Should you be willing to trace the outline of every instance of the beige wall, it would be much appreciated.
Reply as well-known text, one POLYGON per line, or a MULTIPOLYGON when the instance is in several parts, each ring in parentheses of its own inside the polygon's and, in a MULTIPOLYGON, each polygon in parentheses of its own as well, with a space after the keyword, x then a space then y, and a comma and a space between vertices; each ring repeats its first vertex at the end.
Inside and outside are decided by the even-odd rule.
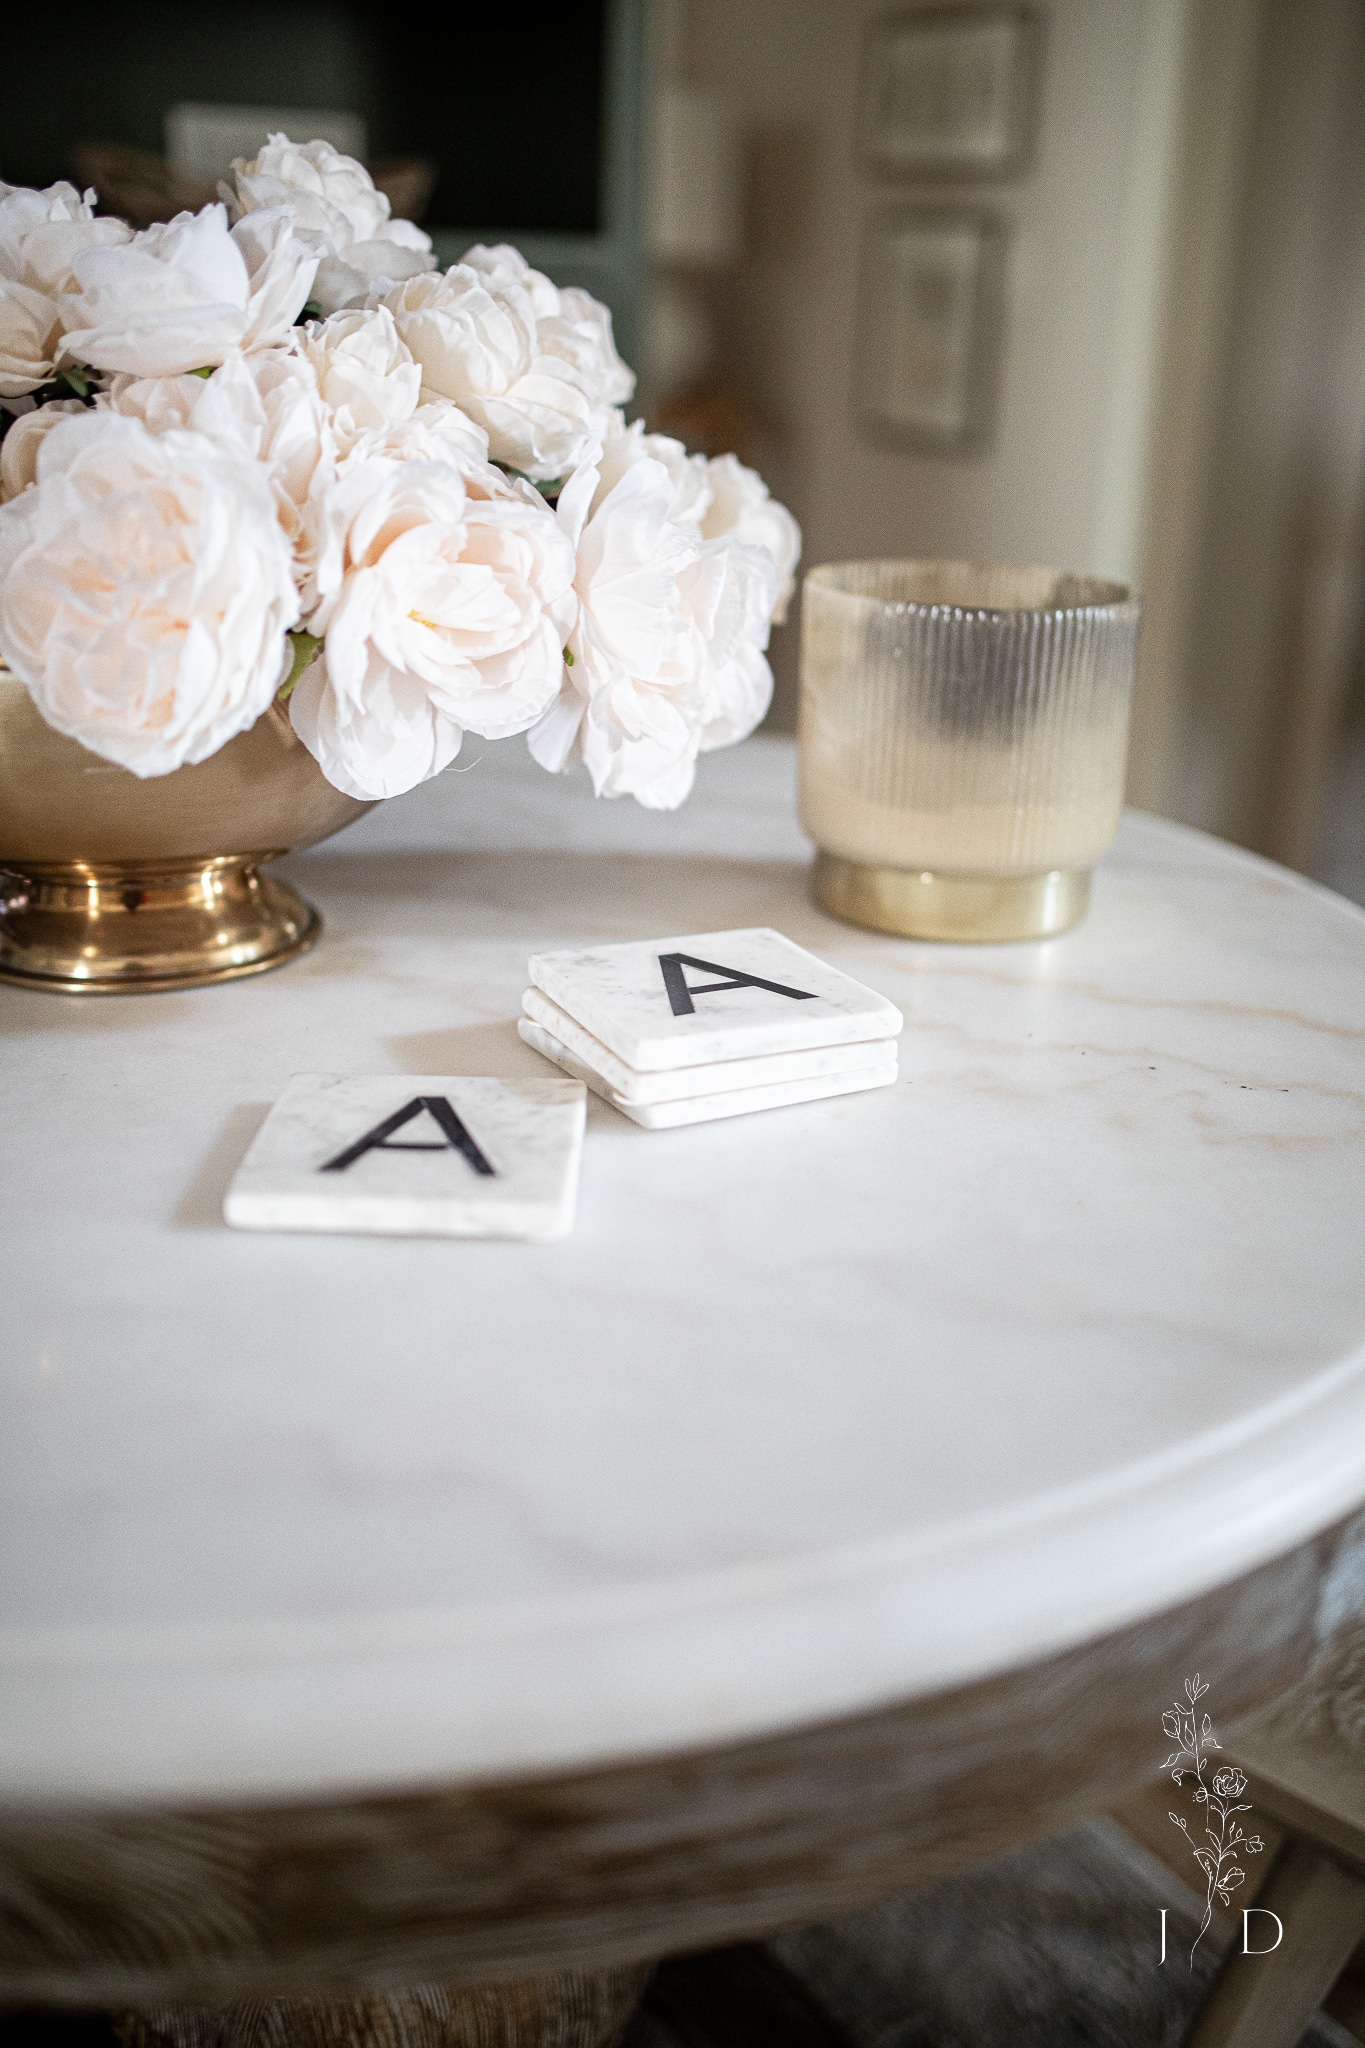
POLYGON ((1225 245, 1227 277, 1213 401, 1207 411, 1208 474, 1204 510, 1188 549, 1181 741, 1164 796, 1176 813, 1309 871, 1317 865, 1352 664, 1360 644, 1365 554, 1365 10, 1357 0, 1242 0, 1237 17, 1255 16, 1255 57, 1248 84, 1233 212, 1225 245))
MULTIPOLYGON (((1175 100, 1184 32, 1184 0, 1050 0, 1037 143, 1031 168, 1013 184, 922 188, 869 181, 855 164, 855 109, 863 23, 887 0, 683 0, 675 60, 685 80, 725 91, 737 109, 746 150, 748 199, 744 266, 713 287, 726 370, 758 404, 767 423, 761 462, 775 490, 793 506, 806 532, 805 562, 891 552, 1039 561, 1133 576, 1140 572, 1175 100), (867 442, 852 422, 852 382, 858 267, 865 220, 879 202, 921 197, 987 202, 1010 224, 1011 242, 996 446, 966 459, 923 457, 867 442)), ((774 637, 778 721, 791 719, 796 633, 790 626, 774 637)))

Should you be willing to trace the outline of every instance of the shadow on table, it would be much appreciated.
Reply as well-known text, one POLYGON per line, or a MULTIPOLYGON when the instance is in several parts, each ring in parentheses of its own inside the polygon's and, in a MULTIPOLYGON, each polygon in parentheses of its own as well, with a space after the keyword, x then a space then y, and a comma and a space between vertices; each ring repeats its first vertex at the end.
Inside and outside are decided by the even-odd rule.
POLYGON ((230 1182, 271 1108, 269 1102, 238 1105, 230 1113, 171 1216, 172 1227, 182 1230, 220 1230, 224 1228, 223 1201, 230 1182))
MULTIPOLYGON (((343 849, 283 863, 281 869, 334 919, 343 919, 346 904, 362 905, 367 916, 386 901, 398 908, 439 902, 449 914, 450 939, 525 933, 534 943, 551 930, 558 945, 677 934, 776 923, 793 938, 816 946, 844 927, 822 914, 809 899, 807 866, 793 862, 724 860, 690 855, 652 857, 558 849, 520 849, 501 852, 409 851, 348 853, 343 849)), ((301 971, 322 970, 339 949, 325 940, 301 971)))
POLYGON ((557 1071, 520 1039, 514 1017, 479 1024, 388 1036, 383 1042, 393 1054, 399 1072, 414 1075, 485 1075, 503 1079, 544 1078, 557 1071))

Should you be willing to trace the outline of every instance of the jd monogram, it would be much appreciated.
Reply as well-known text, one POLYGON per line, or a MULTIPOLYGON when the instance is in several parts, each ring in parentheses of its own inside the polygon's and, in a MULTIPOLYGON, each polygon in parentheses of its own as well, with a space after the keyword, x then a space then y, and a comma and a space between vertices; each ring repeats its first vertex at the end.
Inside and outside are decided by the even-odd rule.
MULTIPOLYGON (((1191 1779, 1196 1827, 1202 1821, 1203 1842, 1198 1841, 1183 1816, 1171 1810, 1167 1817, 1185 1836, 1207 1883, 1203 1919, 1190 1951, 1190 1963, 1211 1922, 1215 1900, 1230 1907, 1232 1893, 1246 1878, 1237 1856, 1261 1854, 1264 1846, 1259 1836, 1246 1834, 1236 1816, 1251 1812, 1250 1802, 1241 1800, 1247 1785, 1246 1775, 1235 1765, 1222 1765, 1206 1780, 1210 1752, 1219 1748, 1208 1713, 1197 1711, 1197 1704, 1209 1689, 1197 1673, 1185 1682, 1185 1702, 1177 1701, 1163 1716, 1163 1732, 1178 1745, 1162 1766, 1181 1790, 1191 1779)), ((1278 1947, 1283 1935, 1282 1923, 1268 1908, 1243 1909, 1243 1955, 1267 1954, 1278 1947), (1251 1947, 1250 1920, 1254 1914, 1275 1922, 1275 1939, 1267 1946, 1251 1947)), ((1166 1960, 1166 1909, 1161 1909, 1161 1963, 1166 1960)))

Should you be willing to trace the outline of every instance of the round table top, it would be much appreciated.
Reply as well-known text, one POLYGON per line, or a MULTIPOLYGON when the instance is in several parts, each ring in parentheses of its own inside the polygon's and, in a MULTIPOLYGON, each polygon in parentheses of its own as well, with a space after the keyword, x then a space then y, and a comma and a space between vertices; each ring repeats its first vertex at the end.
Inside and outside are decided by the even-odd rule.
POLYGON ((892 940, 838 925, 810 904, 790 743, 761 739, 705 762, 692 804, 672 817, 592 801, 579 781, 543 777, 515 743, 492 750, 285 866, 328 919, 318 951, 275 975, 198 992, 92 1001, 0 989, 6 1037, 2 1470, 8 1529, 0 1604, 0 1794, 13 1799, 258 1798, 484 1781, 716 1743, 870 1708, 1020 1665, 1224 1583, 1329 1524, 1365 1495, 1365 915, 1264 861, 1165 822, 1128 817, 1081 928, 1051 943, 959 949, 892 940), (591 1097, 576 1232, 549 1246, 233 1233, 220 1220, 224 1186, 291 1073, 545 1074, 514 1030, 529 953, 548 947, 772 924, 897 1001, 906 1015, 897 1087, 671 1132, 645 1132, 591 1097))

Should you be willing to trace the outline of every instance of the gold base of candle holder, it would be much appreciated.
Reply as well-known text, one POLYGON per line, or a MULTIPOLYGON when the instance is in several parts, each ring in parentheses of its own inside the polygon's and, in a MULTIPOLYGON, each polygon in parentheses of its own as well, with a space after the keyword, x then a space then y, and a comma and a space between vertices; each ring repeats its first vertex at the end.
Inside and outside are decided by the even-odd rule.
POLYGON ((1027 876, 972 875, 871 866, 818 851, 811 886, 819 907, 846 922, 899 936, 943 942, 1002 942, 1053 937, 1079 924, 1089 904, 1091 869, 1063 869, 1027 876))

